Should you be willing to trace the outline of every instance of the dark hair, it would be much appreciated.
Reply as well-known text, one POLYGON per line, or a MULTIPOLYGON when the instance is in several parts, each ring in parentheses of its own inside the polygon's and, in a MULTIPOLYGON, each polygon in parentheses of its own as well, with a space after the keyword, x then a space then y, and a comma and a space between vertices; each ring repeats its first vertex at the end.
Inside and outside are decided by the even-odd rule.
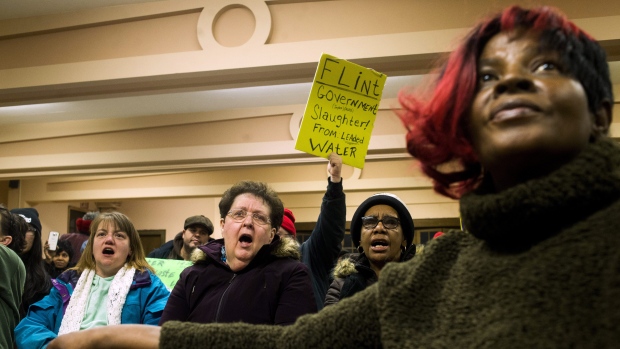
POLYGON ((242 181, 235 184, 224 193, 219 203, 220 218, 225 219, 236 197, 243 194, 251 194, 263 200, 266 205, 270 207, 271 214, 270 212, 271 228, 279 229, 282 223, 284 212, 284 206, 277 193, 265 183, 261 182, 247 181, 242 181))
POLYGON ((7 246, 17 254, 21 254, 26 245, 25 234, 28 229, 28 226, 24 219, 20 216, 11 212, 0 203, 0 235, 7 236, 11 236, 12 240, 7 246))
POLYGON ((66 240, 59 240, 57 244, 56 251, 55 251, 57 256, 60 252, 66 252, 69 256, 70 261, 72 259, 74 255, 74 251, 72 246, 70 242, 66 240))
POLYGON ((174 238, 173 241, 173 247, 170 252, 165 258, 170 259, 183 259, 181 252, 184 243, 183 240, 183 235, 184 231, 180 231, 174 238))
POLYGON ((26 277, 20 310, 21 317, 25 316, 30 305, 40 300, 49 293, 52 286, 50 278, 46 271, 44 262, 42 256, 43 246, 42 248, 41 232, 33 226, 27 223, 22 216, 13 213, 13 218, 22 222, 24 231, 23 235, 25 240, 25 233, 29 231, 33 232, 34 236, 32 246, 29 251, 19 254, 20 258, 25 266, 26 272, 26 277))
POLYGON ((516 6, 512 6, 493 17, 483 21, 472 30, 457 49, 451 53, 445 65, 440 69, 438 79, 428 99, 423 101, 412 94, 399 93, 399 100, 404 109, 399 115, 408 129, 407 138, 407 150, 421 162, 423 172, 433 179, 435 191, 451 198, 458 198, 476 187, 482 179, 482 168, 474 152, 465 130, 466 118, 477 90, 477 60, 488 41, 498 33, 520 28, 540 32, 540 46, 542 51, 553 51, 559 54, 566 74, 578 80, 583 87, 587 97, 589 110, 595 113, 605 100, 613 101, 612 87, 605 52, 597 42, 558 11, 549 7, 526 9, 516 6), (440 171, 441 166, 457 164, 459 168, 452 171, 440 171))

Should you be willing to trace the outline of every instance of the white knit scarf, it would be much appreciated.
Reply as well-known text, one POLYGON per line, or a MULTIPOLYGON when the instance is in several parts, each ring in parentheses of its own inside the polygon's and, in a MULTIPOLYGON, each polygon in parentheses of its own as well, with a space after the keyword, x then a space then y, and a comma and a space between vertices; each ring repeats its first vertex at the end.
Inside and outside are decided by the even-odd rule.
MULTIPOLYGON (((96 271, 89 269, 85 269, 82 273, 77 283, 66 310, 62 320, 58 335, 79 331, 84 317, 86 308, 90 294, 90 291, 96 271)), ((107 310, 108 325, 116 325, 121 323, 121 313, 135 273, 135 268, 128 268, 126 265, 118 271, 113 280, 108 291, 107 310)))

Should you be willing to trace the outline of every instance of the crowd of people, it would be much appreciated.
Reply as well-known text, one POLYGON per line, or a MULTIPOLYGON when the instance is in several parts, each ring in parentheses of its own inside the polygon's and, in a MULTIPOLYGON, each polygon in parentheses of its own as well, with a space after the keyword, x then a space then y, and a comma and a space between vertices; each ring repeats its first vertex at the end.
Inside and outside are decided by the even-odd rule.
POLYGON ((40 223, 35 209, 7 210, 0 206, 0 230, 2 347, 35 348, 261 348, 270 347, 303 348, 539 348, 615 348, 620 341, 620 236, 615 229, 620 217, 620 148, 608 136, 614 100, 605 52, 599 43, 556 10, 546 7, 530 9, 512 6, 476 25, 442 65, 427 96, 415 91, 400 94, 400 116, 407 128, 407 147, 433 182, 436 192, 459 200, 463 230, 442 232, 416 255, 413 219, 406 205, 392 193, 378 193, 366 198, 351 217, 350 234, 358 252, 341 256, 341 243, 345 233, 346 207, 341 174, 342 158, 329 157, 327 186, 314 232, 301 246, 296 240, 295 216, 266 182, 240 181, 224 192, 219 205, 221 239, 211 239, 213 224, 204 216, 190 216, 176 237, 152 253, 151 257, 192 260, 170 293, 147 263, 140 239, 130 219, 121 213, 102 213, 93 218, 83 253, 74 267, 69 263, 76 252, 69 243, 58 247, 51 271, 59 273, 43 295, 36 280, 39 270, 48 275, 41 258, 40 223))
MULTIPOLYGON (((120 212, 103 213, 89 212, 76 222, 78 232, 61 236, 53 250, 48 242, 41 244, 41 225, 36 208, 26 208, 4 212, 3 244, 11 246, 24 262, 26 269, 11 278, 23 288, 11 289, 12 303, 22 310, 12 321, 6 321, 11 338, 18 348, 45 348, 57 336, 96 327, 121 324, 162 325, 169 321, 188 321, 200 323, 244 322, 253 324, 290 325, 299 317, 322 309, 335 261, 340 255, 346 220, 346 205, 341 176, 342 158, 334 153, 329 156, 327 187, 315 227, 310 237, 300 244, 296 239, 295 217, 291 209, 286 209, 278 194, 265 183, 252 181, 241 181, 224 192, 220 202, 220 226, 223 238, 216 240, 211 237, 215 225, 204 215, 189 216, 174 239, 149 253, 148 258, 191 260, 194 264, 183 271, 171 292, 167 289, 146 260, 139 236, 130 219, 120 212), (41 282, 30 281, 31 269, 44 278, 41 282), (39 269, 29 268, 28 260, 36 262, 39 269), (37 251, 38 259, 29 255, 37 251), (77 253, 77 263, 72 262, 77 253), (38 292, 27 292, 31 288, 38 292)), ((407 246, 411 244, 413 223, 407 209, 398 198, 389 194, 380 194, 387 195, 400 204, 397 209, 403 219, 404 235, 397 215, 390 221, 365 209, 376 205, 364 205, 365 220, 374 217, 381 223, 364 229, 366 235, 372 231, 388 240, 394 229, 398 242, 407 237, 407 246)), ((356 239, 364 240, 360 226, 354 226, 356 239)), ((391 252, 384 262, 392 260, 391 252)), ((11 314, 7 308, 6 319, 11 314)))

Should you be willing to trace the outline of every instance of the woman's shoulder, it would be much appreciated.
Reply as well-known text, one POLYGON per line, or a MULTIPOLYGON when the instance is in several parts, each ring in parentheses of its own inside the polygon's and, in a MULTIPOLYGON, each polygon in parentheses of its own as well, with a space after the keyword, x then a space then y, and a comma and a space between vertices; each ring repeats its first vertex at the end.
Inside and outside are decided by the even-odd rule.
POLYGON ((160 292, 169 293, 169 290, 164 283, 156 274, 149 270, 146 269, 142 271, 136 270, 133 279, 130 289, 139 292, 160 292))
POLYGON ((18 254, 17 254, 12 250, 4 245, 0 245, 0 260, 2 260, 2 265, 5 266, 9 266, 11 269, 18 268, 20 264, 23 265, 23 263, 20 258, 18 254))
POLYGON ((78 280, 80 275, 77 270, 73 269, 68 269, 60 273, 56 279, 57 280, 69 285, 75 286, 78 280))
POLYGON ((206 244, 195 248, 190 257, 190 259, 193 265, 187 268, 192 268, 196 266, 207 264, 209 260, 218 260, 221 256, 221 251, 224 244, 223 239, 218 239, 216 240, 211 240, 206 244))
POLYGON ((255 269, 257 267, 262 265, 261 269, 266 271, 269 270, 276 270, 280 273, 291 273, 296 274, 300 272, 310 274, 309 267, 301 261, 301 256, 298 242, 291 238, 283 238, 274 242, 260 251, 251 264, 251 269, 255 269))

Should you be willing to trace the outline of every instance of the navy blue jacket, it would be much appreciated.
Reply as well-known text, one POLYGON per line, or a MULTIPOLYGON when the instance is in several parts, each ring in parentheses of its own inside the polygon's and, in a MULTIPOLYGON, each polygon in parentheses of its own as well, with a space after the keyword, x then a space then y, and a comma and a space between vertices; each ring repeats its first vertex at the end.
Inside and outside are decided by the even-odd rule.
POLYGON ((310 236, 301 246, 301 261, 308 266, 311 272, 313 290, 318 310, 322 310, 324 301, 328 289, 330 285, 331 273, 342 246, 342 241, 345 235, 346 213, 346 205, 342 182, 334 183, 328 179, 328 184, 326 192, 322 200, 321 210, 314 229, 310 236))

